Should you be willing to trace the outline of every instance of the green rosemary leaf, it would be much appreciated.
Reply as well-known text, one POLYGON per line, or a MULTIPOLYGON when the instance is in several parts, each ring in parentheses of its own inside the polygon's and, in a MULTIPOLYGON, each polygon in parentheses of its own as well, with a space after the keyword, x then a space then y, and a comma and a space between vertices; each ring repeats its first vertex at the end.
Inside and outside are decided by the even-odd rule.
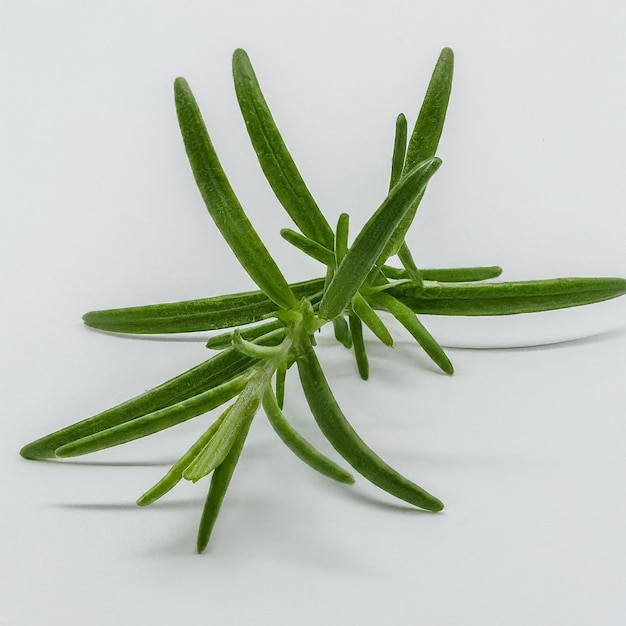
POLYGON ((495 283, 425 284, 424 288, 419 290, 412 289, 409 285, 402 285, 390 290, 389 293, 406 304, 415 312, 438 315, 484 316, 518 314, 566 308, 590 304, 607 300, 626 294, 626 280, 619 278, 604 278, 560 278, 543 280, 495 283))
POLYGON ((285 387, 287 368, 286 364, 280 364, 276 370, 275 381, 275 388, 276 386, 275 396, 278 407, 282 410, 284 403, 285 391, 285 387))
POLYGON ((348 248, 349 222, 349 215, 345 213, 341 213, 338 219, 335 237, 334 247, 335 253, 335 264, 338 266, 346 255, 348 248))
POLYGON ((405 161, 403 175, 409 172, 419 163, 435 155, 443 129, 452 85, 454 62, 454 56, 451 48, 444 48, 441 52, 432 75, 417 119, 408 144, 405 161))
POLYGON ((163 478, 136 500, 138 506, 146 506, 151 504, 168 492, 182 480, 184 471, 188 466, 207 444, 221 425, 231 407, 228 407, 220 416, 174 465, 170 469, 163 478))
POLYGON ((355 482, 352 475, 321 453, 302 437, 291 425, 285 417, 271 389, 268 388, 263 399, 263 407, 270 423, 274 430, 286 446, 299 458, 308 465, 322 474, 336 481, 351 484, 355 482))
POLYGON ((403 241, 398 252, 398 257, 402 264, 409 278, 414 282, 417 287, 423 286, 423 278, 415 263, 412 255, 405 241, 404 243, 403 241))
POLYGON ((253 416, 242 424, 228 453, 223 461, 215 470, 212 476, 209 490, 201 518, 197 539, 197 552, 202 553, 207 546, 224 498, 245 442, 253 416))
POLYGON ((401 113, 396 118, 394 145, 392 160, 392 164, 389 191, 395 186, 400 179, 404 166, 407 144, 407 121, 405 115, 401 113))
POLYGON ((229 401, 243 390, 250 379, 251 375, 249 371, 223 384, 175 404, 89 436, 81 438, 58 448, 55 452, 56 457, 63 458, 79 456, 112 447, 147 436, 176 425, 205 413, 229 401))
POLYGON ((393 346, 393 338, 384 323, 362 295, 358 292, 353 298, 352 305, 353 311, 384 345, 391 347, 393 346))
POLYGON ((348 326, 348 325, 344 317, 341 315, 332 320, 333 324, 334 332, 336 340, 348 349, 352 347, 352 340, 348 326))
POLYGON ((222 423, 213 436, 202 450, 184 471, 183 476, 186 480, 190 480, 195 483, 221 465, 237 439, 239 433, 251 420, 257 412, 260 402, 258 397, 247 397, 242 394, 232 407, 222 423))
POLYGON ((320 304, 319 315, 324 319, 330 320, 340 314, 361 287, 402 218, 410 208, 413 201, 442 163, 439 159, 433 158, 419 165, 396 185, 379 208, 367 222, 354 241, 331 280, 320 304))
MULTIPOLYGON (((444 48, 441 52, 430 81, 417 119, 408 144, 402 177, 406 175, 418 164, 429 158, 433 157, 436 153, 445 120, 452 84, 454 59, 452 49, 444 48)), ((396 231, 381 255, 380 263, 398 252, 423 196, 423 191, 415 199, 411 208, 403 218, 396 231)))
POLYGON ((243 267, 258 286, 270 299, 282 308, 289 308, 295 304, 296 299, 283 275, 246 216, 224 172, 213 147, 195 99, 186 81, 182 77, 175 80, 175 95, 176 107, 180 128, 191 167, 197 184, 208 210, 218 228, 243 267))
POLYGON ((244 50, 238 48, 233 55, 233 73, 236 93, 241 111, 252 143, 263 171, 276 196, 294 222, 307 237, 328 248, 332 248, 333 240, 332 230, 317 205, 301 176, 277 128, 261 90, 248 56, 244 50))
POLYGON ((357 471, 367 479, 385 491, 407 502, 424 509, 434 511, 441 511, 444 505, 436 498, 400 474, 373 452, 357 434, 341 410, 327 382, 314 350, 306 333, 301 332, 295 337, 296 347, 298 352, 297 365, 304 393, 313 415, 323 433, 341 456, 357 471))
POLYGON ((281 236, 288 242, 309 256, 322 263, 328 266, 335 266, 335 257, 332 251, 313 240, 290 229, 285 228, 280 231, 281 236))
MULTIPOLYGON (((251 291, 203 299, 88 312, 82 317, 86 325, 105 331, 136 334, 177 333, 222 329, 261 321, 277 310, 277 305, 261 291, 251 291)), ((324 279, 315 279, 289 285, 297 299, 308 297, 320 291, 324 284, 324 279)))
POLYGON ((349 322, 349 327, 351 335, 357 367, 360 377, 364 380, 368 380, 369 376, 369 364, 364 342, 362 328, 362 323, 359 317, 354 312, 350 312, 348 316, 349 322))
MULTIPOLYGON (((233 348, 242 353, 257 359, 270 359, 278 357, 285 352, 280 345, 261 345, 248 341, 242 337, 238 329, 233 330, 233 348)), ((284 329, 278 329, 270 332, 284 338, 285 333, 284 329)))
POLYGON ((446 373, 451 375, 454 370, 452 364, 441 347, 418 319, 414 312, 407 306, 387 293, 381 293, 383 292, 370 295, 372 304, 378 308, 385 310, 392 314, 409 332, 437 365, 446 373))
POLYGON ((223 384, 243 372, 257 361, 232 349, 228 349, 208 360, 143 394, 96 415, 52 433, 25 446, 19 453, 25 458, 34 459, 55 458, 55 450, 68 443, 95 434, 195 396, 213 387, 223 384))
MULTIPOLYGON (((284 324, 279 320, 272 320, 272 321, 261 323, 248 328, 242 328, 238 329, 240 333, 241 337, 249 341, 253 341, 264 335, 268 335, 284 328, 284 324)), ((210 349, 222 350, 231 346, 233 338, 234 331, 223 333, 210 337, 205 346, 210 349)))
MULTIPOLYGON (((420 270, 421 275, 423 280, 442 282, 466 282, 481 281, 499 277, 502 273, 502 268, 498 266, 478 266, 476 267, 454 268, 424 269, 420 270)), ((410 278, 407 270, 384 265, 382 269, 385 276, 391 279, 403 279, 410 278)))

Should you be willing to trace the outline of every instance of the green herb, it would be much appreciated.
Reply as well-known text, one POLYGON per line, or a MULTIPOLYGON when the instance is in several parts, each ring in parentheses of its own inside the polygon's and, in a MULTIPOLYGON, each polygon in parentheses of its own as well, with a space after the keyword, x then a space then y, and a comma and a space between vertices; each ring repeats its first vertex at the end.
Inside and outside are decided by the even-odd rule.
POLYGON ((140 396, 28 444, 20 452, 27 459, 66 458, 94 452, 158 432, 222 406, 221 413, 159 481, 136 501, 141 507, 157 501, 183 479, 196 482, 212 476, 198 531, 197 550, 205 550, 254 417, 261 405, 277 435, 296 456, 318 472, 341 483, 352 484, 355 478, 341 465, 319 452, 295 430, 283 411, 286 373, 294 364, 314 421, 341 458, 364 478, 401 500, 428 511, 441 511, 443 503, 387 464, 359 437, 335 399, 316 355, 314 333, 331 321, 337 341, 354 352, 358 374, 367 380, 369 369, 363 325, 386 346, 393 347, 393 338, 379 312, 391 313, 444 372, 451 375, 454 369, 447 355, 417 317, 417 313, 444 315, 507 315, 578 306, 626 294, 626 280, 618 278, 568 278, 519 282, 483 282, 501 276, 500 266, 419 269, 404 239, 430 180, 442 163, 435 155, 443 127, 451 89, 453 69, 453 52, 446 47, 439 57, 409 142, 405 115, 397 116, 388 195, 350 244, 348 214, 341 214, 334 232, 307 187, 276 126, 246 52, 237 49, 232 57, 235 88, 243 118, 261 167, 276 196, 300 232, 287 228, 280 230, 285 240, 325 266, 324 276, 289 285, 247 217, 219 161, 188 83, 179 77, 174 86, 177 115, 185 147, 200 192, 213 221, 259 290, 189 301, 89 312, 83 318, 87 326, 120 333, 176 333, 228 329, 209 338, 206 347, 219 351, 215 356, 140 396), (386 261, 396 254, 402 268, 391 266, 386 261))

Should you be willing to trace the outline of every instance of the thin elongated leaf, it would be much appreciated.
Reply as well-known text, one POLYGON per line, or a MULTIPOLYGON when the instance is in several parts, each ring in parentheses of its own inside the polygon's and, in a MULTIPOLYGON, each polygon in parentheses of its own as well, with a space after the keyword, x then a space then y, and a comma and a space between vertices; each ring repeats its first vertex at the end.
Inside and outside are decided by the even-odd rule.
POLYGON ((184 471, 188 466, 207 444, 221 425, 231 407, 228 407, 212 425, 198 439, 188 450, 170 469, 164 477, 137 499, 137 506, 146 506, 151 504, 160 498, 168 492, 182 480, 184 471))
POLYGON ((252 418, 256 413, 260 402, 256 399, 241 409, 233 407, 224 421, 213 437, 183 473, 185 479, 195 482, 212 472, 215 468, 219 467, 227 456, 235 442, 241 430, 252 418))
MULTIPOLYGON (((441 52, 432 75, 417 119, 408 143, 403 171, 403 177, 408 173, 418 164, 429 158, 435 156, 444 125, 451 90, 453 75, 454 58, 452 50, 445 47, 441 52)), ((380 263, 399 251, 414 217, 423 196, 423 192, 416 197, 411 208, 404 217, 381 255, 380 263)))
POLYGON ((320 452, 302 437, 291 425, 285 417, 272 390, 268 388, 263 399, 263 407, 270 423, 277 434, 286 446, 299 458, 308 465, 322 474, 336 481, 349 484, 355 483, 352 475, 320 452))
POLYGON ((224 460, 215 470, 212 476, 209 490, 201 518, 197 539, 197 550, 200 554, 206 549, 224 498, 243 448, 253 417, 252 415, 240 428, 230 449, 224 460))
POLYGON ((407 121, 405 115, 401 113, 397 116, 395 128, 394 146, 392 158, 392 164, 389 189, 391 190, 397 183, 401 176, 404 166, 407 144, 407 121))
POLYGON ((357 292, 352 302, 352 307, 354 312, 361 320, 374 334, 383 344, 389 347, 393 347, 393 338, 384 323, 362 295, 357 292))
POLYGON ((289 308, 295 304, 296 300, 281 272, 245 214, 224 172, 213 147, 195 99, 186 81, 182 77, 175 80, 175 101, 180 128, 191 167, 197 184, 208 210, 221 233, 245 270, 264 293, 281 308, 289 308))
MULTIPOLYGON (((248 341, 242 337, 237 328, 233 333, 233 348, 254 358, 263 359, 281 357, 279 356, 285 353, 280 345, 266 346, 268 345, 261 345, 248 341)), ((277 329, 271 333, 276 335, 284 338, 284 329, 277 329)))
POLYGON ((423 286, 423 278, 416 265, 410 250, 405 242, 403 242, 398 252, 398 257, 402 264, 409 278, 419 287, 423 286))
POLYGON ((205 413, 223 404, 233 398, 243 390, 250 379, 250 373, 248 372, 229 381, 202 393, 172 405, 95 434, 82 438, 62 446, 55 451, 56 457, 65 458, 83 455, 115 446, 147 436, 181 423, 205 413))
MULTIPOLYGON (((502 273, 502 268, 498 266, 478 266, 476 267, 450 268, 424 269, 420 270, 421 276, 423 280, 442 282, 466 282, 481 281, 499 277, 502 273)), ((392 279, 408 279, 409 275, 406 269, 396 268, 386 265, 381 269, 386 277, 392 279)))
POLYGON ((185 400, 226 382, 252 366, 257 360, 232 350, 228 349, 206 361, 147 392, 103 412, 57 431, 26 445, 19 453, 25 458, 34 459, 54 458, 56 449, 75 440, 92 435, 185 400))
MULTIPOLYGON (((83 316, 84 324, 105 331, 136 334, 178 333, 220 329, 257 322, 277 311, 277 305, 261 291, 245 292, 195 300, 130 307, 89 312, 83 316)), ((296 298, 312 296, 323 288, 324 278, 290 284, 296 298)))
MULTIPOLYGON (((249 341, 253 341, 264 335, 268 335, 284 328, 284 324, 279 320, 271 320, 273 321, 258 324, 249 328, 245 328, 238 329, 241 337, 249 341)), ((210 349, 222 350, 231 346, 234 334, 234 330, 230 332, 223 333, 210 337, 205 346, 210 349)))
POLYGON ((433 72, 417 119, 408 143, 403 174, 407 174, 418 164, 436 154, 445 121, 452 85, 454 65, 454 58, 453 51, 449 48, 444 48, 441 52, 433 72))
POLYGON ((248 56, 244 50, 238 48, 233 55, 233 73, 236 93, 242 114, 251 140, 263 171, 276 196, 294 222, 305 236, 330 249, 333 243, 333 232, 303 180, 278 130, 261 90, 248 56))
POLYGON ((392 289, 388 292, 416 312, 439 315, 485 316, 508 315, 544 311, 586 305, 611 299, 626 294, 626 280, 619 278, 588 278, 564 278, 530 281, 491 283, 470 283, 434 285, 426 283, 423 289, 418 291, 405 284, 392 289))
POLYGON ((369 363, 363 338, 362 323, 359 317, 354 312, 350 312, 348 316, 349 322, 349 327, 351 335, 357 367, 360 377, 364 380, 368 380, 369 376, 369 363))
POLYGON ((342 316, 338 316, 332 320, 333 324, 334 332, 336 340, 348 349, 352 347, 352 340, 348 325, 344 317, 342 316))
POLYGON ((320 303, 319 313, 322 318, 330 320, 339 315, 361 287, 402 218, 410 208, 412 202, 425 186, 430 178, 440 166, 441 160, 434 158, 419 165, 396 185, 380 207, 368 221, 358 235, 337 269, 320 303))
POLYGON ((335 256, 332 251, 311 239, 290 229, 281 229, 280 233, 283 238, 291 244, 309 256, 328 266, 335 266, 335 256))
POLYGON ((285 392, 285 388, 287 368, 285 365, 282 364, 278 366, 275 377, 275 389, 276 387, 275 395, 276 401, 280 409, 282 410, 284 404, 285 392))
POLYGON ((345 213, 341 213, 338 219, 335 237, 334 249, 335 251, 335 260, 336 266, 340 264, 348 250, 349 222, 349 215, 345 213))
POLYGON ((385 310, 392 314, 409 332, 437 365, 446 373, 451 375, 454 370, 451 362, 441 347, 418 319, 413 311, 407 306, 387 293, 380 293, 370 295, 372 304, 378 308, 385 310))
POLYGON ((340 455, 357 471, 374 484, 391 494, 418 507, 428 510, 439 511, 443 509, 442 502, 396 471, 370 449, 355 431, 339 407, 325 377, 307 333, 300 332, 295 339, 298 352, 297 365, 304 393, 312 413, 321 430, 340 455))

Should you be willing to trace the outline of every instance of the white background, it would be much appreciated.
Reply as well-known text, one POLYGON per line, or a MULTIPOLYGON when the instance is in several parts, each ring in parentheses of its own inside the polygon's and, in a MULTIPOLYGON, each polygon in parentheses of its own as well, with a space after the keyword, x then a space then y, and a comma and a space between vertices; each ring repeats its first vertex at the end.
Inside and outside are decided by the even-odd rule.
MULTIPOLYGON (((183 485, 147 510, 133 502, 186 449, 207 418, 138 442, 73 462, 34 464, 18 457, 19 447, 35 438, 139 393, 208 357, 201 340, 130 340, 87 330, 79 319, 86 310, 194 298, 251 288, 251 283, 218 236, 196 191, 177 131, 171 81, 184 74, 196 93, 220 157, 246 209, 291 281, 311 277, 320 269, 279 239, 278 228, 291 225, 262 178, 238 112, 230 77, 230 57, 235 47, 246 47, 288 146, 330 222, 347 210, 356 230, 385 195, 395 115, 404 110, 412 124, 440 48, 450 45, 456 53, 455 82, 440 154, 445 163, 431 184, 408 240, 421 266, 502 264, 505 280, 578 275, 626 275, 626 149, 626 6, 623 1, 409 2, 81 1, 5 0, 0 11, 0 143, 1 443, 0 622, 2 626, 202 623, 228 625, 250 624, 617 625, 626 621, 626 499, 625 300, 565 312, 494 320, 432 320, 431 326, 447 345, 504 346, 583 338, 531 349, 448 350, 457 370, 452 379, 438 373, 399 330, 394 354, 371 341, 371 381, 358 380, 351 355, 324 335, 319 350, 334 390, 357 430, 385 459, 444 500, 448 508, 438 515, 415 512, 360 480, 351 488, 333 485, 293 459, 259 414, 205 555, 194 554, 195 534, 206 485, 183 485)), ((292 378, 286 407, 290 417, 310 439, 326 450, 292 378)))

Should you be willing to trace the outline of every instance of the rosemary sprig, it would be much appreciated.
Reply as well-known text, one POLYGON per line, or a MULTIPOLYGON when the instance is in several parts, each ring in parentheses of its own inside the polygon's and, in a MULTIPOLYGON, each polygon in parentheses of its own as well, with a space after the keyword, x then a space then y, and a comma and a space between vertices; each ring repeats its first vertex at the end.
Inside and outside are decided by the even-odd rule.
POLYGON ((141 507, 153 503, 184 479, 196 482, 212 475, 199 529, 197 551, 205 550, 256 412, 262 406, 277 435, 296 456, 323 475, 347 485, 355 482, 351 473, 316 449, 296 431, 283 412, 286 373, 295 363, 301 385, 316 424, 340 456, 362 476, 394 496, 428 511, 441 511, 443 503, 387 464, 361 439, 338 404, 316 356, 314 333, 330 321, 338 341, 354 352, 358 372, 364 380, 370 376, 363 328, 364 324, 385 346, 393 347, 393 338, 378 311, 391 313, 444 372, 452 374, 454 366, 415 313, 443 315, 508 315, 585 305, 626 294, 626 280, 619 278, 567 278, 518 282, 486 282, 502 273, 500 266, 419 269, 404 239, 429 182, 442 163, 436 154, 449 101, 453 70, 453 52, 446 47, 439 57, 409 141, 405 115, 397 116, 388 194, 350 245, 348 214, 341 214, 334 232, 302 178, 273 119, 247 54, 237 49, 233 56, 233 74, 238 103, 259 162, 275 195, 299 230, 281 229, 284 239, 325 266, 325 276, 290 285, 252 226, 222 168, 193 95, 185 79, 177 78, 174 87, 177 115, 185 147, 198 188, 214 222, 259 290, 189 301, 88 312, 83 318, 87 326, 119 333, 180 333, 221 329, 226 331, 208 338, 207 347, 219 351, 215 356, 140 396, 27 444, 20 452, 27 459, 65 458, 90 453, 149 435, 220 407, 222 412, 160 480, 136 501, 141 507), (387 263, 396 254, 402 269, 387 263))

